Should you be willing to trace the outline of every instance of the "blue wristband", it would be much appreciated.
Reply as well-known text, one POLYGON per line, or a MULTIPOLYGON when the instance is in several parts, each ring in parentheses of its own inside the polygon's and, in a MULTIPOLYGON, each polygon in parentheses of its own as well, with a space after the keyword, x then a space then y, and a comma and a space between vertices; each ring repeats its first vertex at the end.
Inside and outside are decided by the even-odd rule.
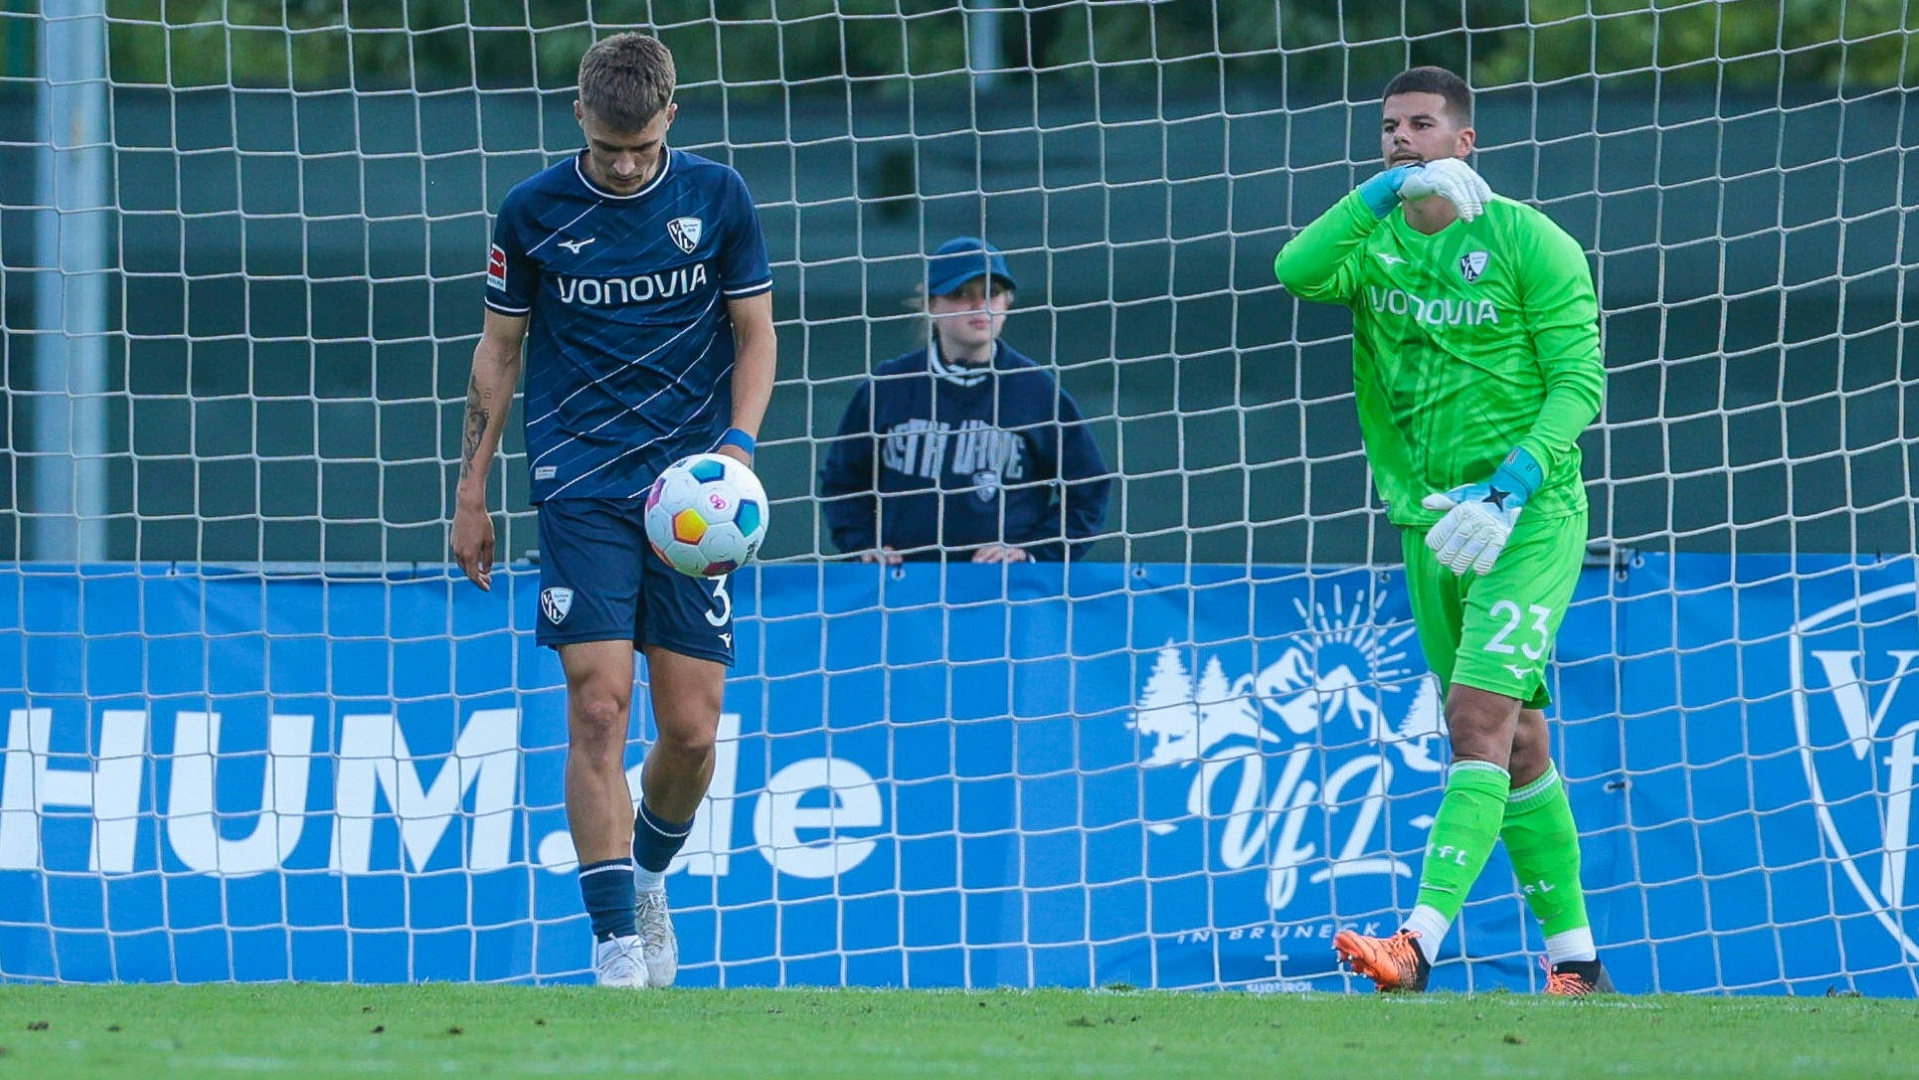
POLYGON ((754 454, 756 447, 756 441, 753 436, 738 428, 728 428, 719 441, 718 446, 733 446, 741 449, 749 455, 754 454))
POLYGON ((1368 179, 1356 189, 1376 218, 1383 219, 1398 205, 1400 188, 1407 176, 1419 166, 1401 165, 1386 170, 1368 179))
POLYGON ((1514 447, 1495 472, 1489 483, 1517 497, 1510 505, 1521 506, 1536 492, 1543 482, 1543 469, 1531 453, 1523 447, 1514 447))

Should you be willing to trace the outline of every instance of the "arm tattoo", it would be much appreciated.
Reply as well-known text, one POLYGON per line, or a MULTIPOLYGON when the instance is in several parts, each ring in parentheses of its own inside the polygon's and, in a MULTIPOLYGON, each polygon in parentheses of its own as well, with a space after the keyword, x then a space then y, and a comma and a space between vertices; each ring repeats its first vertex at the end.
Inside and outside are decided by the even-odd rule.
POLYGON ((469 384, 465 419, 461 471, 460 476, 463 481, 470 474, 484 433, 490 423, 490 410, 485 403, 486 396, 475 378, 469 384))

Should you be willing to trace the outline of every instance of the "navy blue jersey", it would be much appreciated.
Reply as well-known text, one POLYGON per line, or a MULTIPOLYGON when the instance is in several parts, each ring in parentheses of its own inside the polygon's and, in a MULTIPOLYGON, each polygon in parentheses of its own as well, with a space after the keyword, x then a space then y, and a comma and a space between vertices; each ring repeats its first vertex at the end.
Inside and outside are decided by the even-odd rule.
POLYGON ((524 407, 532 503, 558 498, 630 498, 642 495, 659 471, 679 457, 712 449, 730 423, 734 342, 725 302, 769 291, 772 277, 756 209, 742 178, 728 166, 682 151, 665 149, 659 174, 633 195, 613 195, 590 183, 578 154, 521 182, 508 193, 497 218, 488 266, 486 305, 504 315, 529 316, 524 407))
POLYGON ((1110 485, 1107 469, 1075 402, 1050 374, 1001 341, 990 366, 947 364, 929 346, 881 364, 853 397, 820 471, 820 495, 834 543, 844 553, 889 546, 908 558, 964 557, 989 542, 1024 547, 1035 559, 1056 560, 1084 553, 1103 523, 1110 485))

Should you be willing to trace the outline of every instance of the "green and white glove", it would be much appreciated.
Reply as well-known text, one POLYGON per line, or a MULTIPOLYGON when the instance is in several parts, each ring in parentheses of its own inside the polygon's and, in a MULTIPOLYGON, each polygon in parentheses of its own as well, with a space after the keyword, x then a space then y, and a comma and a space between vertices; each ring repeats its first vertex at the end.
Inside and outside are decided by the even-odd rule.
POLYGON ((1482 575, 1491 570, 1510 538, 1524 506, 1543 481, 1543 469, 1527 450, 1515 447, 1488 481, 1463 485, 1424 497, 1421 504, 1429 510, 1443 510, 1447 513, 1427 534, 1426 543, 1435 553, 1438 561, 1460 576, 1469 571, 1482 575))

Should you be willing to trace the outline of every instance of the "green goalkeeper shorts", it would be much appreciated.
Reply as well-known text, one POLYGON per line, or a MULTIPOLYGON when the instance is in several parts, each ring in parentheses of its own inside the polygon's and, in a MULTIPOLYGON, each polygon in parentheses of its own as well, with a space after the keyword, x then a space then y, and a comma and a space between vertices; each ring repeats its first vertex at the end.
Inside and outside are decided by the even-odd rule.
POLYGON ((1446 691, 1455 682, 1518 699, 1531 709, 1550 704, 1544 671, 1583 564, 1588 522, 1583 510, 1575 516, 1539 519, 1522 516, 1507 546, 1487 575, 1457 575, 1439 563, 1425 542, 1427 530, 1407 529, 1401 533, 1407 584, 1417 635, 1430 667, 1446 691))

